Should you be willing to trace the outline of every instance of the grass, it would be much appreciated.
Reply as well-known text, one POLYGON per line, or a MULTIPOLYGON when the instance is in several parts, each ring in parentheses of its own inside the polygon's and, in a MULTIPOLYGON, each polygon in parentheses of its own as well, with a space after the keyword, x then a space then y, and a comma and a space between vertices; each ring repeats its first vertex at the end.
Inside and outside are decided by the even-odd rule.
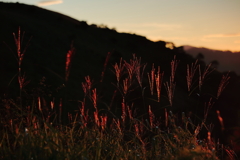
MULTIPOLYGON (((82 86, 84 96, 78 101, 79 105, 77 111, 73 113, 68 113, 64 111, 68 100, 65 95, 58 100, 54 99, 48 100, 44 96, 38 95, 30 100, 23 98, 24 87, 27 85, 25 76, 22 73, 21 66, 24 53, 21 52, 21 31, 19 27, 18 36, 14 36, 17 48, 19 66, 18 79, 20 92, 18 98, 14 99, 1 98, 0 149, 0 159, 62 159, 103 160, 118 159, 116 160, 135 159, 163 159, 176 160, 187 159, 191 160, 214 159, 236 159, 235 152, 212 138, 211 127, 206 121, 209 111, 214 104, 213 99, 217 100, 229 81, 229 75, 224 75, 221 80, 215 97, 214 96, 206 103, 204 116, 200 123, 193 123, 192 117, 186 115, 183 111, 181 115, 172 113, 170 109, 174 104, 175 90, 176 84, 175 75, 179 61, 175 56, 171 63, 171 73, 168 81, 164 81, 164 72, 161 72, 160 66, 155 67, 152 63, 152 68, 148 73, 146 70, 146 64, 141 64, 141 58, 134 56, 130 61, 120 59, 119 63, 115 63, 111 69, 115 76, 116 81, 105 85, 110 87, 114 86, 115 88, 110 102, 106 105, 108 109, 102 108, 100 103, 102 98, 99 93, 105 92, 96 86, 90 76, 86 76, 82 86), (146 100, 146 93, 150 93, 151 98, 156 104, 160 106, 163 87, 164 85, 166 94, 170 107, 163 106, 162 117, 159 117, 153 105, 146 100), (137 106, 133 103, 128 102, 128 98, 133 93, 140 96, 145 107, 144 115, 138 113, 137 106), (113 106, 120 108, 120 112, 114 112, 113 106), (205 136, 200 136, 202 130, 207 131, 205 136), (136 94, 136 91, 141 93, 136 94)), ((196 90, 200 93, 207 77, 211 72, 211 67, 209 64, 205 69, 201 70, 201 66, 196 62, 187 66, 186 75, 186 89, 190 95, 196 90)), ((64 80, 65 92, 67 92, 68 80, 71 76, 70 72, 71 61, 75 51, 72 46, 66 56, 65 78, 64 80)), ((106 68, 110 54, 110 52, 106 59, 99 83, 104 83, 104 79, 106 68)), ((218 110, 218 118, 224 129, 222 116, 218 110)))

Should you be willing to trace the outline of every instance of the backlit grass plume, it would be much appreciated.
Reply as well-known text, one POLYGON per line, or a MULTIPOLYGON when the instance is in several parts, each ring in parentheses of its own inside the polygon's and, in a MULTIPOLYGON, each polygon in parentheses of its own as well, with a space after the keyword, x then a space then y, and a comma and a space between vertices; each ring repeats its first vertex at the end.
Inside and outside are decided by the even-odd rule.
POLYGON ((66 56, 65 72, 65 82, 67 82, 69 77, 70 71, 70 69, 72 58, 73 57, 75 52, 75 48, 71 45, 71 47, 67 53, 66 56))
MULTIPOLYGON (((233 150, 221 144, 215 140, 212 134, 212 125, 207 123, 207 117, 216 100, 218 99, 228 83, 229 79, 228 75, 223 76, 218 89, 216 98, 212 97, 205 103, 204 116, 200 123, 193 123, 192 117, 184 112, 180 114, 171 112, 170 107, 175 106, 175 101, 177 81, 175 77, 177 71, 177 67, 180 62, 175 55, 170 63, 170 74, 168 75, 161 71, 159 65, 156 69, 154 64, 149 64, 153 67, 150 71, 146 71, 147 65, 141 63, 141 59, 135 55, 129 60, 120 59, 119 63, 113 64, 111 70, 113 70, 115 81, 107 85, 114 88, 113 93, 105 94, 111 96, 109 102, 105 101, 103 92, 110 92, 103 89, 96 84, 106 83, 102 76, 106 76, 105 72, 109 58, 106 61, 99 82, 94 82, 89 75, 85 76, 84 82, 79 82, 83 93, 75 103, 77 110, 71 113, 64 112, 64 108, 69 106, 68 101, 74 101, 65 97, 45 97, 40 94, 24 100, 21 110, 23 115, 18 114, 19 105, 15 99, 5 99, 1 98, 0 127, 0 159, 45 159, 68 160, 76 159, 91 160, 105 160, 109 159, 120 160, 134 159, 153 160, 165 159, 170 160, 182 159, 201 160, 235 159, 236 156, 233 150), (163 102, 159 100, 164 97, 167 105, 162 106, 163 102), (62 118, 63 114, 68 120, 63 123, 62 118), (139 106, 146 106, 144 113, 139 106), (165 90, 161 85, 165 84, 165 90), (65 104, 61 101, 64 99, 65 104), (136 101, 141 98, 141 101, 136 101)), ((205 82, 207 76, 212 72, 209 65, 202 71, 200 66, 197 61, 187 66, 185 92, 191 92, 194 84, 200 91, 205 82)), ((23 57, 25 52, 21 52, 20 43, 20 28, 17 36, 14 36, 17 47, 19 64, 19 78, 20 90, 24 85, 24 77, 21 73, 21 66, 23 57)), ((69 78, 70 68, 72 57, 75 52, 73 45, 66 55, 65 74, 65 82, 70 83, 69 78)), ((224 131, 223 119, 217 110, 217 116, 222 127, 224 131)))

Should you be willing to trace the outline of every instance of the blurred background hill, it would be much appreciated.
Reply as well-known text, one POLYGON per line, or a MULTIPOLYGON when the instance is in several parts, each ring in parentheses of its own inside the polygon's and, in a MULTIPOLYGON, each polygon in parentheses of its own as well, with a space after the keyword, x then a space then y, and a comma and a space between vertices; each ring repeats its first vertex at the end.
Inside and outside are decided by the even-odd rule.
POLYGON ((204 57, 204 61, 207 63, 211 63, 212 61, 218 70, 223 72, 230 71, 236 72, 239 76, 240 74, 240 62, 239 64, 240 56, 240 52, 223 51, 210 49, 202 47, 203 48, 200 48, 192 46, 185 45, 184 48, 184 49, 186 52, 194 57, 196 57, 200 54, 202 54, 204 57))

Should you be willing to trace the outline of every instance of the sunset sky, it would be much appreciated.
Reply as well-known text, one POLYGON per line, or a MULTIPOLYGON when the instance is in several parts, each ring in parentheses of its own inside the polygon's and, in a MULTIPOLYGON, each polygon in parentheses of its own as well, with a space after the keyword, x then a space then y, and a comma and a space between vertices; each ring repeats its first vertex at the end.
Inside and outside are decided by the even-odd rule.
MULTIPOLYGON (((50 1, 28 0, 19 0, 18 2, 37 6, 64 14, 79 20, 87 21, 88 24, 104 24, 111 28, 115 27, 118 32, 125 32, 138 34, 144 36, 153 41, 161 40, 173 42, 177 46, 186 45, 190 45, 198 47, 204 47, 214 49, 223 50, 240 51, 240 0, 58 0, 50 1)), ((17 1, 4 0, 4 2, 17 2, 17 1)))

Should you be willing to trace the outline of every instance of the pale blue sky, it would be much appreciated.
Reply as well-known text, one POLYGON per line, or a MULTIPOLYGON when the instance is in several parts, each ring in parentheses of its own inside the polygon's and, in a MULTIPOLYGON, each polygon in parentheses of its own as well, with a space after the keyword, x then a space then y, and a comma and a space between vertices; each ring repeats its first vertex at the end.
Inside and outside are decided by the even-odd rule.
MULTIPOLYGON (((205 47, 215 49, 223 50, 240 51, 240 0, 61 0, 56 0, 61 3, 52 5, 42 6, 40 7, 59 12, 79 20, 84 20, 88 22, 88 24, 104 24, 111 28, 115 27, 120 32, 130 32, 145 36, 149 39, 155 41, 159 40, 172 41, 176 46, 185 45, 192 45, 198 47, 205 47)), ((17 2, 34 5, 38 5, 41 0, 20 0, 17 2)), ((14 3, 18 1, 10 1, 14 3)), ((11 2, 6 0, 5 0, 5 2, 11 2)))

